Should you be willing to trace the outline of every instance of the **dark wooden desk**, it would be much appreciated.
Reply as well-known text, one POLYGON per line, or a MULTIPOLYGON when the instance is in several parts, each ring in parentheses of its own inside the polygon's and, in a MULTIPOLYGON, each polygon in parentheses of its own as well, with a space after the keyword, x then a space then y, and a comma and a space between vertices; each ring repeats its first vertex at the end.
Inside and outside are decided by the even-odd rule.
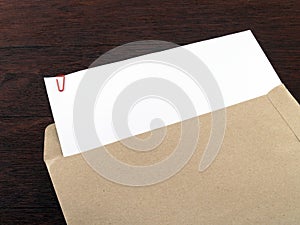
POLYGON ((300 1, 247 1, 243 0, 235 1, 164 1, 159 0, 145 1, 104 0, 96 1, 69 1, 65 3, 58 1, 7 1, 0 1, 0 149, 1 153, 0 162, 0 224, 64 224, 64 219, 43 160, 43 136, 44 128, 53 121, 47 98, 43 81, 43 76, 53 76, 59 73, 65 74, 86 68, 99 56, 108 50, 119 45, 132 41, 154 39, 170 41, 179 44, 186 44, 243 30, 252 29, 283 82, 298 101, 300 101, 300 76, 299 72, 300 56, 300 1))

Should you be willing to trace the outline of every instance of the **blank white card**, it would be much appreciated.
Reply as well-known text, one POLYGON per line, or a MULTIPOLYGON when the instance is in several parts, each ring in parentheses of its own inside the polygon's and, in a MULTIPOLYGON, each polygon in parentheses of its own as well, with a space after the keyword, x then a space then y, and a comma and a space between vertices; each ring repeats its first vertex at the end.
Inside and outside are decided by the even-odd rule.
MULTIPOLYGON (((225 107, 240 103, 266 94, 275 87, 282 84, 273 68, 250 30, 234 34, 182 46, 182 48, 191 52, 205 64, 213 76, 218 85, 223 97, 225 107)), ((206 95, 191 79, 184 78, 184 74, 180 70, 170 66, 145 60, 147 55, 134 58, 141 63, 128 66, 124 69, 115 72, 114 77, 109 80, 98 95, 94 104, 94 120, 97 133, 103 145, 112 143, 128 137, 128 135, 116 135, 113 125, 112 110, 113 104, 121 91, 135 81, 151 77, 151 76, 167 80, 179 86, 186 94, 193 104, 198 116, 212 111, 206 95)), ((62 78, 53 77, 44 79, 50 104, 62 150, 64 156, 70 156, 81 152, 78 147, 73 127, 73 110, 75 99, 80 83, 86 74, 88 70, 82 70, 65 76, 65 86, 63 91, 58 90, 57 79, 62 89, 62 78)), ((141 99, 141 101, 132 103, 132 108, 128 114, 128 126, 132 135, 141 134, 155 128, 150 126, 152 118, 160 118, 164 123, 164 125, 169 125, 187 119, 179 116, 172 104, 156 96, 155 98, 141 99)), ((169 54, 180 59, 181 55, 180 50, 173 49, 151 54, 153 57, 156 54, 169 54)), ((101 70, 111 64, 90 69, 98 76, 102 76, 101 70)), ((125 61, 112 63, 117 66, 131 63, 130 59, 125 61)), ((101 146, 90 146, 95 148, 101 146)), ((89 95, 88 91, 85 95, 89 95)))

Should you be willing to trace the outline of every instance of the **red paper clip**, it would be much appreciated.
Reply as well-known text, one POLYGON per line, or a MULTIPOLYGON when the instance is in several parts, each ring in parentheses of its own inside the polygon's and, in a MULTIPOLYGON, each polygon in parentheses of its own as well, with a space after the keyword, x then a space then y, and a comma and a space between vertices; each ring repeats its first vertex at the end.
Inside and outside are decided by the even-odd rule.
POLYGON ((56 79, 57 87, 59 92, 63 92, 65 87, 65 75, 61 74, 56 76, 57 77, 62 77, 63 78, 63 82, 62 87, 61 89, 59 83, 58 79, 56 79))

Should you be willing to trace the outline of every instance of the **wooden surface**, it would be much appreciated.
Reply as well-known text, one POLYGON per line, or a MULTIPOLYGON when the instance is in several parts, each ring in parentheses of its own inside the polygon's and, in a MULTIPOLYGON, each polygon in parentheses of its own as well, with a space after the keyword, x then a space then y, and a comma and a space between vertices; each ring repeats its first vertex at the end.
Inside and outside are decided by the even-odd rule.
POLYGON ((65 74, 86 68, 99 56, 111 48, 132 41, 154 39, 169 41, 182 45, 231 33, 248 29, 252 30, 283 82, 298 101, 300 101, 300 76, 299 72, 300 54, 300 1, 215 1, 162 1, 158 0, 146 1, 103 0, 99 1, 67 1, 63 3, 59 1, 12 1, 5 0, 0 2, 0 150, 0 224, 64 224, 64 219, 43 160, 43 135, 45 127, 53 121, 42 77, 53 76, 59 73, 65 74))

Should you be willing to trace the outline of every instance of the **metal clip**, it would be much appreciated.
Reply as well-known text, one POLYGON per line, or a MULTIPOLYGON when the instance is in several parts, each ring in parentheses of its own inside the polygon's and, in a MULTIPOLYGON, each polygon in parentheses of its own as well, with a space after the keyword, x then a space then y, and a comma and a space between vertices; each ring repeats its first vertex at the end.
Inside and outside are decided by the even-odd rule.
POLYGON ((56 76, 57 77, 62 77, 63 78, 63 82, 62 87, 61 89, 59 83, 58 79, 56 79, 57 87, 59 92, 63 92, 65 87, 65 75, 61 74, 56 76))

